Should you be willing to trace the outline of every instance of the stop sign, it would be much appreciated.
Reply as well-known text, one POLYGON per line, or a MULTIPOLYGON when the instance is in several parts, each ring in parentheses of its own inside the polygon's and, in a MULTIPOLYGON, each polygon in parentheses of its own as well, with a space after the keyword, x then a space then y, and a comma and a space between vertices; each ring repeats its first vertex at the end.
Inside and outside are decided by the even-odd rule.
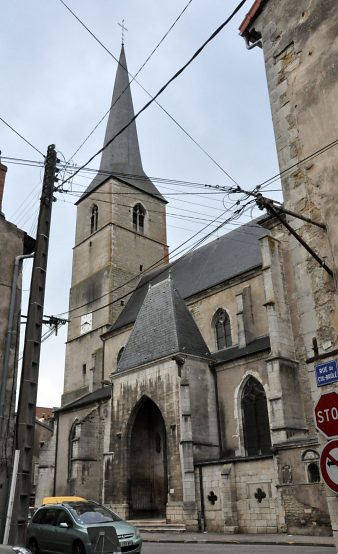
POLYGON ((321 395, 314 409, 315 420, 316 428, 328 438, 338 436, 338 394, 335 392, 329 392, 321 395))

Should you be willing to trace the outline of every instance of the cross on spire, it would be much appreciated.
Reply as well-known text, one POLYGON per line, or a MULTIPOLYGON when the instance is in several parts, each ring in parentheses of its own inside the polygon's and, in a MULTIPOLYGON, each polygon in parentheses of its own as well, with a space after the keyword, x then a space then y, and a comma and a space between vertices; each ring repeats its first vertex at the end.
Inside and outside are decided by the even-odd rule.
POLYGON ((122 23, 117 22, 119 23, 118 24, 122 29, 122 45, 124 45, 124 31, 128 31, 128 30, 124 25, 124 19, 122 19, 122 23))

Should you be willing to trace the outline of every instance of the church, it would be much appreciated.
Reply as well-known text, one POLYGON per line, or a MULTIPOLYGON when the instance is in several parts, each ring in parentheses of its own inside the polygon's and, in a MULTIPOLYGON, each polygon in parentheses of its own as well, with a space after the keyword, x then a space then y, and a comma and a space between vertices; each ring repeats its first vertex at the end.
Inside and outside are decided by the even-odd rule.
MULTIPOLYGON (((41 450, 36 503, 45 495, 81 495, 104 503, 124 518, 162 520, 189 530, 206 530, 219 532, 329 534, 331 529, 326 496, 319 469, 320 444, 313 420, 313 376, 307 364, 303 345, 292 254, 298 248, 279 220, 266 214, 170 262, 166 237, 166 201, 143 170, 135 121, 113 141, 116 133, 134 117, 125 53, 122 45, 105 137, 99 171, 77 203, 77 218, 69 308, 69 324, 62 405, 55 413, 55 431, 52 441, 41 450)), ((253 15, 242 32, 248 37, 253 15)))

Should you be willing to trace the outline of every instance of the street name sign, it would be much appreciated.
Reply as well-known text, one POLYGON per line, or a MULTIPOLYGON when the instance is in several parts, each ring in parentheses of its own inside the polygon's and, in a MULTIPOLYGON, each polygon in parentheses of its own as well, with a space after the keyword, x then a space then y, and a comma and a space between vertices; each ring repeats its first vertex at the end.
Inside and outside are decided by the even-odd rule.
POLYGON ((327 443, 323 449, 320 459, 320 467, 322 476, 325 482, 330 489, 337 493, 338 493, 338 439, 334 439, 327 443))
POLYGON ((314 408, 315 423, 317 430, 321 432, 325 437, 330 438, 338 436, 338 394, 333 391, 321 395, 314 408))
POLYGON ((337 360, 332 360, 321 364, 317 364, 315 367, 317 387, 323 386, 337 381, 338 381, 338 371, 337 360))

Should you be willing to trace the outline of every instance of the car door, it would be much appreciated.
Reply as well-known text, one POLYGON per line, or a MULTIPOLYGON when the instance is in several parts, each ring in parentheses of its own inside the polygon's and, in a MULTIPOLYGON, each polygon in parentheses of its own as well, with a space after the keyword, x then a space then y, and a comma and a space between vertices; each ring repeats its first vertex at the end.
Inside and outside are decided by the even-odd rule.
POLYGON ((73 550, 74 534, 73 526, 73 522, 70 516, 64 508, 60 508, 56 522, 55 529, 55 552, 66 554, 72 554, 73 550))
POLYGON ((46 507, 38 529, 36 531, 36 536, 39 548, 40 551, 51 552, 55 552, 54 544, 55 538, 55 525, 58 514, 58 509, 46 507))

